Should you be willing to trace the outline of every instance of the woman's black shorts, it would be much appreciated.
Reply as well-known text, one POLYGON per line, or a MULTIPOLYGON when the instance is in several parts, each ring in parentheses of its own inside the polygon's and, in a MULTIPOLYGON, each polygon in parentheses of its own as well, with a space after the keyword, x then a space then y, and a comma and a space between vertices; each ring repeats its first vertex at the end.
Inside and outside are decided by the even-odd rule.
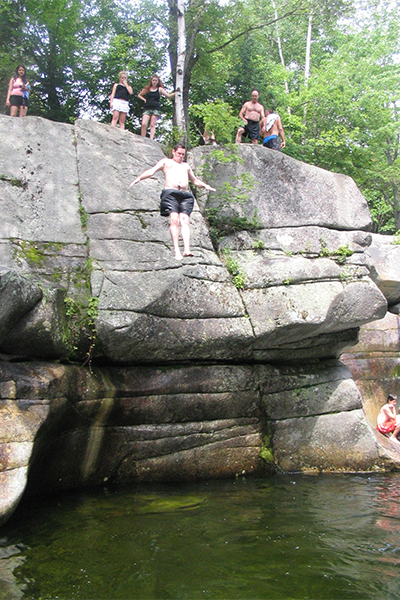
POLYGON ((19 107, 24 106, 28 107, 29 105, 29 99, 21 96, 11 95, 10 98, 10 105, 13 106, 19 107))

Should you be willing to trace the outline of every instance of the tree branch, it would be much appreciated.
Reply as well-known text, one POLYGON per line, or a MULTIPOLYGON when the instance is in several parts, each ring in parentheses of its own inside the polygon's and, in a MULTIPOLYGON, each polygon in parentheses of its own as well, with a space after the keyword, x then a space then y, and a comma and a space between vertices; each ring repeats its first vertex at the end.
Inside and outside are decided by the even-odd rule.
MULTIPOLYGON (((236 35, 221 45, 210 50, 203 52, 206 54, 210 54, 220 50, 224 48, 228 45, 242 36, 248 33, 271 25, 282 19, 297 13, 297 9, 294 9, 277 18, 275 18, 267 22, 258 25, 254 25, 249 27, 236 35)), ((304 12, 303 10, 299 12, 304 12)))

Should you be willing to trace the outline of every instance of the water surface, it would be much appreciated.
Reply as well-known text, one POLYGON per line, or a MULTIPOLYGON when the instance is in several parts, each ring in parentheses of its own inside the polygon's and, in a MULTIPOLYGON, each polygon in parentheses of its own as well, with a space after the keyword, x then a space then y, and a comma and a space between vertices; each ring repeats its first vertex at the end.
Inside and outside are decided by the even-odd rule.
POLYGON ((107 489, 49 499, 32 499, 19 509, 12 520, 0 530, 0 599, 75 599, 82 600, 199 599, 387 599, 400 597, 400 474, 373 475, 301 476, 276 476, 265 479, 242 479, 230 481, 107 489))

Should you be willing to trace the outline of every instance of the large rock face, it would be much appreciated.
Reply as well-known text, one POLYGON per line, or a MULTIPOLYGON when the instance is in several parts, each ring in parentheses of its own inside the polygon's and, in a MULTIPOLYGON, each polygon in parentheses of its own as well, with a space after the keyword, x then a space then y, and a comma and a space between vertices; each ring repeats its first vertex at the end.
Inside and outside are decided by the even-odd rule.
POLYGON ((369 278, 364 251, 370 242, 370 220, 366 203, 351 179, 314 168, 276 152, 244 145, 238 149, 241 161, 217 162, 210 149, 195 149, 193 160, 217 186, 217 193, 200 199, 201 213, 197 205, 191 218, 194 257, 181 263, 174 260, 167 221, 159 216, 159 196, 162 185, 161 174, 130 189, 129 182, 146 168, 156 163, 163 155, 158 143, 88 121, 78 121, 75 126, 60 125, 35 118, 24 120, 0 118, 3 139, 14 140, 2 176, 5 215, 2 232, 2 265, 46 289, 46 298, 11 330, 0 348, 4 353, 47 358, 62 358, 87 352, 91 335, 87 308, 92 297, 98 300, 96 319, 97 352, 113 362, 124 363, 187 360, 280 360, 290 358, 335 358, 348 343, 355 341, 359 325, 385 316, 387 302, 369 278), (244 275, 243 289, 236 288, 223 259, 214 251, 204 217, 209 209, 218 209, 221 217, 236 215, 250 222, 257 208, 257 230, 224 237, 222 244, 244 275), (230 181, 229 202, 221 201, 226 182, 230 181), (260 183, 245 189, 244 176, 260 183))
POLYGON ((30 491, 99 484, 104 481, 165 480, 228 476, 274 469, 316 471, 361 470, 397 467, 397 454, 379 444, 363 413, 361 398, 348 370, 335 359, 357 341, 359 326, 384 317, 388 301, 370 277, 370 218, 366 203, 351 179, 314 168, 276 152, 243 144, 232 154, 207 148, 194 149, 190 159, 197 173, 217 188, 216 194, 200 194, 191 219, 193 258, 175 261, 167 221, 159 216, 159 196, 163 182, 160 174, 129 189, 132 179, 164 156, 158 143, 90 121, 78 121, 73 127, 33 117, 22 119, 0 117, 0 132, 5 142, 0 178, 2 221, 0 228, 0 393, 1 476, 7 491, 0 513, 5 519, 17 505, 29 477, 30 491))
MULTIPOLYGON (((399 369, 400 359, 400 339, 399 335, 400 327, 399 309, 400 305, 400 247, 393 236, 373 235, 372 243, 368 250, 372 262, 371 277, 386 297, 388 304, 388 312, 384 319, 364 325, 361 329, 358 344, 349 350, 342 356, 342 360, 348 365, 362 395, 364 411, 369 422, 375 426, 380 408, 385 404, 387 395, 395 393, 400 397, 399 369)), ((387 447, 387 440, 377 432, 378 441, 387 447)))

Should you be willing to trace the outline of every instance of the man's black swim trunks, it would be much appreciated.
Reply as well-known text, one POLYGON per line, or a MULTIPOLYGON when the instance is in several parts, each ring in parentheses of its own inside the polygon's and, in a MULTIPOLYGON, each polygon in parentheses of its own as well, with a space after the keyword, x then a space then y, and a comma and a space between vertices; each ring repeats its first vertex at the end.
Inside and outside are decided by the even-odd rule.
POLYGON ((188 191, 178 190, 171 188, 167 188, 162 191, 161 194, 160 212, 161 216, 168 216, 171 212, 187 214, 189 217, 194 207, 194 196, 188 191))
POLYGON ((247 123, 244 127, 244 136, 249 138, 258 140, 259 139, 260 129, 260 123, 255 121, 250 120, 249 119, 247 123))

